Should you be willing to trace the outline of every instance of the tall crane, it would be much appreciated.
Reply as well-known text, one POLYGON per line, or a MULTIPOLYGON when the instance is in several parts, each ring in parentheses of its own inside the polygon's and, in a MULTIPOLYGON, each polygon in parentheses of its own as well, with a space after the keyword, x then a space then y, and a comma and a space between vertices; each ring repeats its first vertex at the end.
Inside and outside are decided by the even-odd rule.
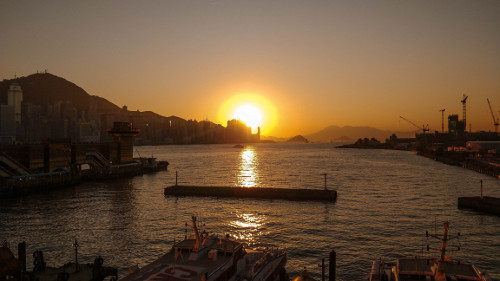
POLYGON ((444 113, 445 109, 440 109, 442 110, 438 110, 442 113, 442 133, 444 133, 444 113))
POLYGON ((499 123, 499 119, 497 117, 496 120, 490 103, 490 102, 488 98, 487 99, 487 100, 489 107, 490 112, 494 122, 495 130, 495 134, 497 131, 499 123))
POLYGON ((411 121, 401 116, 400 117, 400 118, 406 121, 411 124, 417 128, 422 130, 424 134, 428 131, 429 131, 429 127, 427 123, 427 125, 422 125, 422 127, 420 127, 411 121))
POLYGON ((466 103, 468 96, 464 94, 463 95, 463 100, 462 98, 461 102, 463 106, 463 117, 464 127, 465 129, 467 124, 466 121, 466 103))

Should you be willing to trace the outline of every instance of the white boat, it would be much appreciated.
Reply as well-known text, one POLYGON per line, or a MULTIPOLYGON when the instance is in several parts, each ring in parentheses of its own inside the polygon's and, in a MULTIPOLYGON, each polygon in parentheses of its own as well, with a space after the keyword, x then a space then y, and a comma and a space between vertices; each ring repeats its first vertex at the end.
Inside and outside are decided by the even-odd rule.
POLYGON ((448 235, 448 228, 449 224, 446 220, 444 233, 443 237, 438 237, 434 235, 426 235, 438 238, 442 241, 442 245, 440 249, 440 257, 421 257, 417 256, 398 259, 396 262, 388 263, 380 260, 373 261, 369 281, 395 281, 416 280, 439 281, 448 281, 452 280, 459 281, 469 281, 473 280, 482 281, 492 280, 488 274, 479 270, 472 264, 452 259, 446 255, 446 242, 451 239, 448 235))
POLYGON ((287 258, 285 251, 277 249, 251 250, 244 247, 242 243, 232 240, 228 236, 220 237, 203 232, 199 233, 196 223, 196 217, 192 216, 192 221, 194 233, 194 238, 188 238, 173 245, 170 251, 155 261, 121 279, 120 281, 277 281, 289 281, 285 269, 287 258))

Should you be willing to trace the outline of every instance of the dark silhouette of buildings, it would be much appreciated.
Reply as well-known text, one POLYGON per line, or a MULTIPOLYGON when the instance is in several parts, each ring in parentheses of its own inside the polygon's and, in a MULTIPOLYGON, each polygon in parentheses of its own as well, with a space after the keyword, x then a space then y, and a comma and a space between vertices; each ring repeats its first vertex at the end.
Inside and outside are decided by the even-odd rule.
POLYGON ((130 111, 127 106, 119 107, 102 98, 89 95, 80 87, 64 79, 48 73, 39 73, 28 76, 0 82, 0 143, 41 143, 48 139, 68 139, 74 143, 95 143, 110 142, 114 139, 106 130, 112 127, 115 121, 131 123, 142 132, 134 140, 135 145, 188 144, 205 144, 243 142, 258 142, 261 134, 252 135, 244 124, 235 124, 228 122, 229 129, 209 121, 186 120, 175 116, 165 117, 150 111, 130 111))
POLYGON ((259 126, 257 134, 252 134, 250 126, 249 128, 246 124, 240 120, 228 120, 226 129, 225 142, 228 143, 245 143, 260 142, 260 128, 259 126))

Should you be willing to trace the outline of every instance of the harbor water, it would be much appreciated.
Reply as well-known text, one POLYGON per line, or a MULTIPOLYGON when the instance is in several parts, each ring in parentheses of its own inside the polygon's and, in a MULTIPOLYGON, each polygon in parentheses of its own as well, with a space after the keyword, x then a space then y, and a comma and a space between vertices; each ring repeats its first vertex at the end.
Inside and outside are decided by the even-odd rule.
POLYGON ((0 240, 6 240, 15 251, 18 242, 27 241, 28 269, 32 268, 32 252, 42 249, 47 265, 57 266, 75 260, 72 244, 78 239, 79 262, 92 262, 97 255, 103 256, 105 266, 117 267, 122 278, 131 266, 144 266, 169 250, 173 242, 184 238, 187 223, 194 213, 207 231, 221 235, 228 234, 253 248, 266 247, 287 248, 289 261, 286 267, 290 277, 300 274, 305 266, 316 280, 321 280, 319 264, 333 248, 337 254, 337 280, 367 280, 372 259, 392 260, 402 256, 427 255, 426 246, 440 248, 440 241, 426 239, 425 232, 441 234, 445 220, 450 221, 450 235, 461 233, 460 239, 449 241, 449 249, 462 248, 457 252, 448 252, 451 257, 470 262, 486 271, 496 280, 500 280, 500 217, 470 210, 458 210, 457 198, 461 196, 478 196, 482 179, 485 195, 500 197, 500 180, 458 167, 446 165, 405 151, 383 150, 339 149, 333 144, 297 144, 277 143, 248 145, 243 148, 236 148, 231 145, 204 145, 136 147, 135 156, 153 157, 170 162, 168 171, 112 181, 84 183, 76 187, 14 199, 0 200, 0 240), (327 187, 338 191, 337 202, 303 202, 276 200, 198 197, 173 198, 163 196, 163 188, 175 184, 177 171, 179 185, 251 186, 324 189, 324 174, 327 173, 327 187))

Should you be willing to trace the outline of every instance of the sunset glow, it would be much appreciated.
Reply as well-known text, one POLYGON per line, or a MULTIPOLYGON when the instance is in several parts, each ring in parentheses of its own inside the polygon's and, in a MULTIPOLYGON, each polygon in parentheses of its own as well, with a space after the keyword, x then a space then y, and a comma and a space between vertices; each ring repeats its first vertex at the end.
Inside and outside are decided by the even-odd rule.
POLYGON ((187 120, 207 120, 225 126, 239 106, 247 104, 254 106, 262 112, 261 135, 288 138, 298 135, 312 134, 331 126, 366 126, 394 132, 408 132, 415 128, 407 122, 400 122, 399 115, 428 124, 430 129, 441 131, 442 121, 441 109, 446 109, 445 116, 458 114, 462 120, 462 94, 470 96, 466 106, 467 128, 473 131, 494 131, 494 122, 489 111, 487 97, 498 115, 500 86, 500 37, 497 30, 500 25, 500 1, 363 1, 145 1, 112 1, 105 1, 46 1, 0 1, 0 37, 2 41, 0 79, 11 79, 45 71, 73 82, 91 95, 99 96, 120 107, 126 105, 130 110, 143 112, 150 111, 163 116, 174 116, 187 120))
POLYGON ((256 107, 252 105, 245 105, 238 107, 233 114, 233 118, 239 120, 243 121, 246 125, 251 127, 252 128, 256 128, 260 126, 262 121, 262 114, 260 110, 256 107))
POLYGON ((261 127, 261 134, 265 134, 270 133, 277 124, 278 118, 277 110, 273 104, 266 98, 260 95, 246 93, 248 94, 241 94, 235 95, 225 101, 219 109, 218 118, 219 123, 224 124, 229 120, 234 119, 238 119, 244 122, 248 126, 252 127, 252 132, 257 133, 257 127, 261 127))

